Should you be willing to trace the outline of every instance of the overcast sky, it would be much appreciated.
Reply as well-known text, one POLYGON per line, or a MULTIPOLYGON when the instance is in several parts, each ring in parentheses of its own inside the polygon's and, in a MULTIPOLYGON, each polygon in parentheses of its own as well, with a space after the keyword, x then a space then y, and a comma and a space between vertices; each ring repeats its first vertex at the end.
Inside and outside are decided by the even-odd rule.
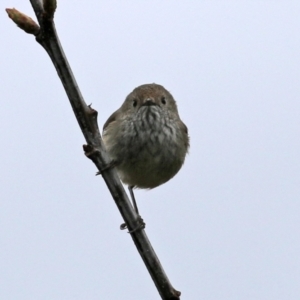
MULTIPOLYGON (((182 300, 300 300, 300 82, 300 1, 253 0, 219 1, 59 1, 55 21, 60 39, 86 102, 98 110, 100 127, 131 91, 140 84, 156 82, 165 86, 177 101, 181 117, 190 130, 191 148, 184 166, 175 178, 162 186, 150 191, 137 190, 136 195, 141 214, 147 224, 146 232, 173 286, 182 292, 182 300)), ((82 146, 85 142, 56 72, 48 56, 33 37, 18 29, 5 14, 5 7, 14 7, 34 18, 29 0, 5 0, 2 4, 0 23, 0 92, 1 96, 0 129, 0 299, 11 300, 87 300, 105 299, 148 300, 159 299, 159 295, 128 234, 118 229, 122 219, 101 177, 95 177, 96 167, 83 155, 82 146)))

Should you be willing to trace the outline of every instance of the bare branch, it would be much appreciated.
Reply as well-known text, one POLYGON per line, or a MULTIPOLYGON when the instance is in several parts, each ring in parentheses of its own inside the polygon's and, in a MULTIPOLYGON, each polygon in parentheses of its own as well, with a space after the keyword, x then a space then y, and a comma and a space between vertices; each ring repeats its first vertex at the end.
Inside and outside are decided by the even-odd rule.
MULTIPOLYGON (((53 20, 53 16, 56 8, 56 0, 44 0, 45 10, 40 0, 30 0, 39 23, 40 27, 32 32, 36 37, 37 42, 46 50, 52 61, 60 78, 68 97, 79 125, 86 140, 87 144, 83 146, 86 156, 92 160, 100 172, 103 170, 102 175, 123 218, 127 225, 129 230, 133 230, 139 226, 139 219, 131 204, 127 195, 114 168, 106 168, 110 164, 110 160, 105 150, 101 137, 97 122, 97 111, 86 105, 77 84, 58 38, 53 20)), ((140 229, 129 232, 155 284, 162 299, 167 300, 179 300, 180 292, 174 289, 164 271, 161 264, 152 247, 144 230, 140 229)))

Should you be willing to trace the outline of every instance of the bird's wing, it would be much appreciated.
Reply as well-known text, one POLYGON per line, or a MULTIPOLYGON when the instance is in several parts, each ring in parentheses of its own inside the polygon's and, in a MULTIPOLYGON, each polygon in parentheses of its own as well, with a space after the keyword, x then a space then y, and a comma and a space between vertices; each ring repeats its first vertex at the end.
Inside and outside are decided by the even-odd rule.
POLYGON ((116 111, 108 118, 103 127, 103 133, 105 132, 109 125, 115 122, 116 122, 116 121, 118 118, 119 114, 119 110, 116 111))

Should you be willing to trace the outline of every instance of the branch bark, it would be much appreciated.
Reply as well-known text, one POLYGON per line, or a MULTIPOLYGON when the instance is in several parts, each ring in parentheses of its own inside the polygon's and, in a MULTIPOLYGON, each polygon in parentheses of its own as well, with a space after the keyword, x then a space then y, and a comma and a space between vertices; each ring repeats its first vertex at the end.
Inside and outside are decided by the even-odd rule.
MULTIPOLYGON (((53 20, 53 16, 56 8, 56 0, 44 0, 44 2, 37 0, 30 0, 32 6, 37 18, 39 24, 39 28, 32 25, 33 20, 21 13, 16 15, 16 10, 7 9, 8 14, 19 27, 27 32, 35 35, 37 41, 46 51, 50 57, 54 65, 69 99, 71 105, 79 125, 87 143, 83 147, 86 156, 92 160, 100 172, 103 170, 102 175, 105 182, 130 232, 139 225, 139 220, 114 168, 105 168, 110 164, 110 160, 103 144, 97 122, 97 111, 86 104, 82 96, 58 38, 53 20), (25 24, 30 19, 31 24, 25 24), (18 23, 21 18, 22 24, 18 23), (35 28, 30 33, 31 28, 35 28)), ((144 230, 140 229, 130 233, 138 251, 146 266, 153 280, 160 295, 163 300, 179 300, 181 293, 173 288, 144 230)))

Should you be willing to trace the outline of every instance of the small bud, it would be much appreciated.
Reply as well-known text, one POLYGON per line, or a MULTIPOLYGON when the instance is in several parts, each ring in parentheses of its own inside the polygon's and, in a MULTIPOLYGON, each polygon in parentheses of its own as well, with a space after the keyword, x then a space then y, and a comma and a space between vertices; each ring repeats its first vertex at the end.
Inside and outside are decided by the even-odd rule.
POLYGON ((22 29, 27 33, 36 35, 38 32, 40 28, 38 24, 32 19, 28 16, 20 12, 14 8, 12 9, 6 9, 6 11, 8 15, 18 27, 22 29))
POLYGON ((43 0, 44 11, 45 11, 48 16, 52 18, 57 7, 57 1, 55 0, 43 0))

